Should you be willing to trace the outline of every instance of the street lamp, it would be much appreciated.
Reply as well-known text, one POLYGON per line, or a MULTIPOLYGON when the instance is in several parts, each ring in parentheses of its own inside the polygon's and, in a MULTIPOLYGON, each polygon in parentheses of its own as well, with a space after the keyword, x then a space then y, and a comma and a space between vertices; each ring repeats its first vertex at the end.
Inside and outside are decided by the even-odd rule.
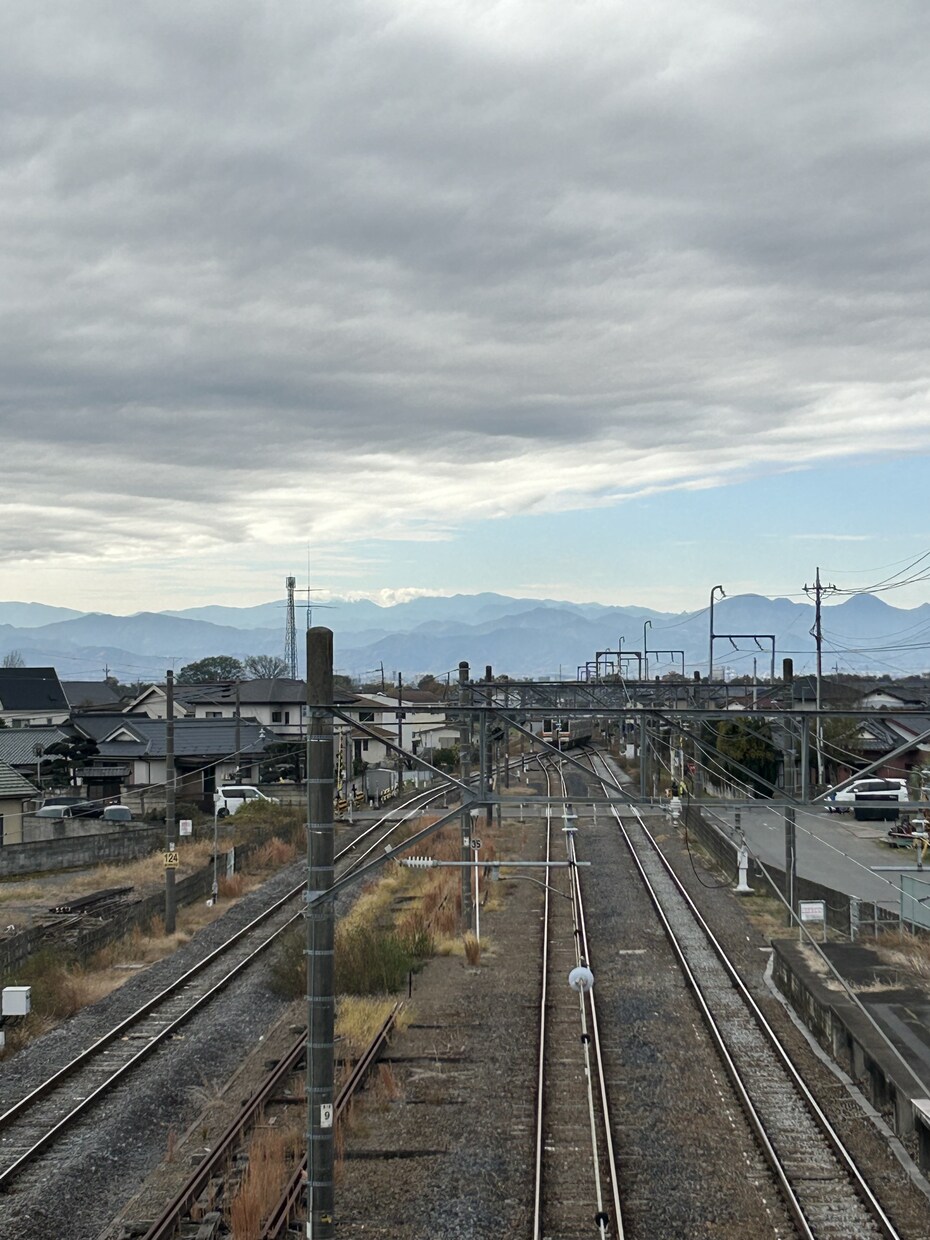
POLYGON ((714 631, 713 627, 714 605, 715 594, 719 590, 721 599, 726 598, 725 592, 723 586, 718 584, 713 587, 710 594, 709 617, 709 652, 708 675, 708 682, 712 681, 713 673, 713 651, 714 631))
POLYGON ((651 619, 646 619, 643 625, 643 647, 644 669, 644 679, 648 681, 649 675, 647 644, 647 628, 652 628, 652 623, 651 619))

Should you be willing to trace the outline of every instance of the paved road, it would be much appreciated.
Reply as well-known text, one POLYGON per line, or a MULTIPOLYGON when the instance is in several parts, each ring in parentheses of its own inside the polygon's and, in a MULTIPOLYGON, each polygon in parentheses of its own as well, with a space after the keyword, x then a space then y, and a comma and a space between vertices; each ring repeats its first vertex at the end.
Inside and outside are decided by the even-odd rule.
MULTIPOLYGON (((896 909, 899 905, 899 876, 895 873, 872 873, 868 867, 880 865, 916 865, 913 850, 891 849, 883 841, 889 824, 856 821, 852 814, 842 815, 798 809, 796 831, 798 870, 800 875, 851 895, 896 909)), ((784 820, 782 814, 774 809, 760 807, 741 811, 741 825, 751 852, 761 860, 784 868, 785 860, 784 820)), ((733 828, 734 811, 705 811, 707 815, 718 814, 718 820, 733 828)))

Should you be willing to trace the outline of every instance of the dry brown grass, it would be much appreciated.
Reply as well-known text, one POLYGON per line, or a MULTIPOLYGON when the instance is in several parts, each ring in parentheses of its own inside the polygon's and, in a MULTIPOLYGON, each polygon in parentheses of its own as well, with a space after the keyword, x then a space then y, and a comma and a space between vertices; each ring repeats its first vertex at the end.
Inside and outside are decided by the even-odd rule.
POLYGON ((396 1101, 403 1096, 403 1089, 391 1065, 386 1063, 379 1063, 370 1086, 370 1091, 376 1103, 383 1105, 396 1101))
POLYGON ((240 872, 229 876, 220 877, 218 881, 218 891, 220 899, 238 899, 243 895, 246 889, 246 879, 240 872))
POLYGON ((42 887, 34 883, 7 881, 0 884, 0 903, 12 902, 25 903, 41 900, 45 893, 42 887))
POLYGON ((907 971, 917 977, 930 980, 930 938, 905 931, 888 930, 881 933, 872 945, 881 959, 890 964, 907 971))
POLYGON ((268 1215, 278 1199, 292 1168, 300 1136, 296 1129, 262 1127, 257 1129, 249 1147, 249 1160, 238 1190, 230 1203, 227 1220, 234 1240, 260 1240, 262 1219, 268 1215))
MULTIPOLYGON (((358 1056, 367 1048, 375 1034, 384 1022, 394 1004, 394 1000, 385 997, 355 996, 341 995, 337 1001, 335 1033, 341 1040, 347 1057, 358 1056)), ((409 1009, 405 1007, 398 1014, 394 1029, 402 1032, 409 1024, 411 1017, 409 1009)))
POLYGON ((273 837, 258 848, 248 859, 248 870, 266 871, 279 869, 293 862, 297 856, 297 848, 295 844, 284 841, 277 837, 273 837))
POLYGON ((481 944, 477 937, 471 932, 467 932, 463 937, 463 948, 466 961, 471 966, 476 966, 480 964, 481 954, 481 944))
MULTIPOLYGON (((100 866, 86 873, 70 876, 68 884, 69 891, 76 893, 87 893, 112 887, 131 886, 141 889, 161 886, 164 882, 164 868, 161 852, 155 852, 147 857, 121 864, 112 864, 100 866)), ((204 867, 212 857, 212 841, 191 841, 186 839, 179 842, 180 864, 176 877, 183 877, 204 867)))

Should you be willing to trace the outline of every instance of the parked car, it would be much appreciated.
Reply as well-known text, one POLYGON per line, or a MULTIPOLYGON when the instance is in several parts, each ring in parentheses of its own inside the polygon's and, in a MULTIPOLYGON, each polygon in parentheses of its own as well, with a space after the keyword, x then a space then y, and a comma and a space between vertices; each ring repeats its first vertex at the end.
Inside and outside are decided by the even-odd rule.
POLYGON ((86 798, 79 795, 63 794, 51 794, 44 799, 41 809, 52 808, 58 806, 67 806, 86 803, 86 798))
POLYGON ((104 808, 102 817, 104 821, 111 822, 119 822, 126 823, 132 821, 132 813, 128 806, 120 804, 111 804, 104 808))
POLYGON ((249 802, 260 801, 270 804, 279 804, 278 799, 267 796, 254 786, 236 785, 225 785, 218 788, 214 794, 214 812, 216 817, 222 818, 234 813, 243 805, 249 802))
POLYGON ((829 791, 825 798, 825 804, 828 812, 847 813, 859 802, 905 801, 909 800, 906 780, 897 778, 884 778, 870 777, 858 779, 836 791, 829 791))
POLYGON ((97 803, 81 800, 64 803, 56 803, 46 804, 36 812, 36 817, 47 819, 61 819, 101 817, 104 808, 97 803))

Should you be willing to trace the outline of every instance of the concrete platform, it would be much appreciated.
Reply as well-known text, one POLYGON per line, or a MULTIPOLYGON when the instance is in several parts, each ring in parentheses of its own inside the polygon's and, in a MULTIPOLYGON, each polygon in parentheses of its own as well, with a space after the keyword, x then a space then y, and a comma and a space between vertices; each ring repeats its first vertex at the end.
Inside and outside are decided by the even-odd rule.
POLYGON ((840 975, 851 983, 868 1017, 833 977, 813 969, 807 951, 797 940, 774 940, 773 976, 776 984, 827 1051, 859 1083, 877 1111, 884 1114, 900 1137, 917 1132, 920 1168, 930 1170, 930 989, 904 976, 898 968, 881 962, 871 950, 858 944, 824 943, 822 950, 840 975))

